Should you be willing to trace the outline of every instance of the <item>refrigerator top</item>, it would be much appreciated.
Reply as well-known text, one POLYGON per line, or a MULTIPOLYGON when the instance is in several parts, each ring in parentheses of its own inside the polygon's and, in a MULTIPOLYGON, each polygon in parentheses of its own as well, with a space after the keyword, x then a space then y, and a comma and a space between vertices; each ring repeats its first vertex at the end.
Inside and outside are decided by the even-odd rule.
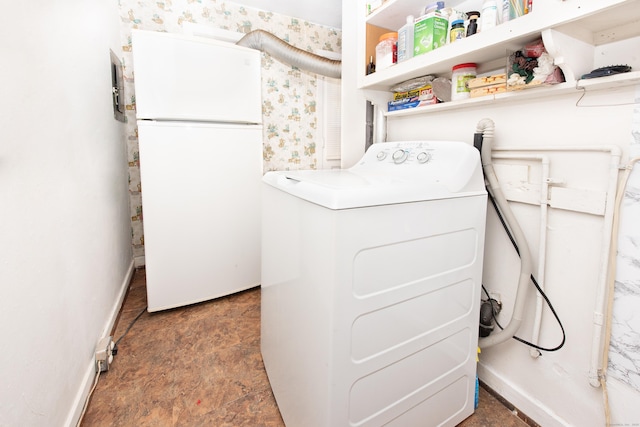
POLYGON ((137 119, 201 121, 228 123, 262 123, 261 90, 261 55, 259 51, 216 40, 200 37, 140 30, 132 30, 132 47, 137 119))

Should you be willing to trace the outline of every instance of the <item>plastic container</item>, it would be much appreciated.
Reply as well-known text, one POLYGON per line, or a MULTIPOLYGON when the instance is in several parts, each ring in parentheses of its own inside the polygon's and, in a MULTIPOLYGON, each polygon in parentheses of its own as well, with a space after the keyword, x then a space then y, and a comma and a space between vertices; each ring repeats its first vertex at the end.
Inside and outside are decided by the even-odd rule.
POLYGON ((466 37, 476 34, 478 30, 478 26, 477 21, 480 16, 480 13, 476 11, 470 11, 472 12, 467 12, 467 14, 469 21, 467 25, 467 28, 466 37))
POLYGON ((465 38, 465 32, 464 21, 462 20, 456 20, 452 22, 450 33, 450 42, 454 42, 463 38, 465 38))
POLYGON ((406 19, 406 24, 398 30, 397 53, 397 63, 402 62, 413 57, 414 43, 414 15, 409 15, 406 19))
POLYGON ((500 14, 501 14, 500 19, 500 23, 504 23, 508 22, 511 18, 511 7, 510 0, 501 0, 501 4, 500 5, 501 9, 500 14))
POLYGON ((481 31, 485 31, 498 25, 498 6, 496 0, 485 0, 483 3, 481 15, 482 16, 481 23, 481 31))
POLYGON ((376 46, 376 70, 379 71, 389 67, 397 62, 397 42, 398 32, 390 32, 380 35, 379 42, 376 46))
POLYGON ((431 3, 426 6, 424 10, 425 15, 429 13, 435 12, 435 11, 444 9, 444 1, 436 1, 438 2, 431 3))
POLYGON ((468 80, 470 80, 476 77, 476 63, 462 63, 464 64, 459 64, 453 67, 452 71, 451 88, 451 101, 466 99, 470 97, 470 90, 467 85, 468 80))

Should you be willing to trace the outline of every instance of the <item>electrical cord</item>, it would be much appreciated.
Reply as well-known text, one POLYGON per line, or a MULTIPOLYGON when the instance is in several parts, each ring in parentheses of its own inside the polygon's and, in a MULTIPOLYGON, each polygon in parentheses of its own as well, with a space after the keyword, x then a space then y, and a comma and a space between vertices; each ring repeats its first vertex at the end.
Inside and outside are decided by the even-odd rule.
POLYGON ((97 372, 95 378, 94 383, 86 399, 81 413, 77 423, 76 426, 79 427, 81 424, 88 408, 89 403, 90 399, 94 392, 97 386, 99 380, 100 374, 100 372, 97 372))
MULTIPOLYGON (((539 285, 532 273, 530 278, 537 290, 543 298, 554 316, 562 332, 562 340, 560 344, 553 348, 545 348, 537 345, 515 336, 512 338, 524 344, 541 351, 553 352, 558 350, 564 346, 566 339, 566 334, 561 321, 556 311, 547 296, 539 285)), ((519 248, 506 222, 503 217, 497 204, 490 191, 487 191, 490 200, 506 233, 510 240, 517 254, 520 255, 519 248)), ((499 323, 495 316, 496 314, 493 308, 493 302, 495 299, 491 298, 483 284, 482 287, 492 305, 492 316, 497 325, 501 330, 504 329, 499 323)))
POLYGON ((131 322, 128 326, 127 328, 121 336, 115 341, 113 351, 112 349, 112 354, 115 355, 117 354, 118 344, 131 329, 138 319, 147 311, 147 307, 145 307, 131 322))

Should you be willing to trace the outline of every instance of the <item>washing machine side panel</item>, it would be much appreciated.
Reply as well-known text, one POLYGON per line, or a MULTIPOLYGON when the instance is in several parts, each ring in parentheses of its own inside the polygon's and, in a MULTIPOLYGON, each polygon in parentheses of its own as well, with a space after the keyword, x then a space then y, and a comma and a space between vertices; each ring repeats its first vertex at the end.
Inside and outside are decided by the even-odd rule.
POLYGON ((332 377, 341 380, 332 387, 330 425, 375 426, 383 425, 455 425, 473 413, 480 292, 484 243, 486 196, 472 197, 339 211, 336 225, 337 250, 336 259, 337 280, 332 303, 334 315, 332 377))
POLYGON ((332 341, 331 284, 335 282, 335 212, 303 200, 265 184, 263 188, 262 268, 261 349, 268 376, 281 413, 287 426, 329 427, 329 390, 332 373, 331 361, 332 341))
POLYGON ((437 425, 454 426, 473 412, 475 369, 486 203, 486 196, 343 210, 326 209, 267 186, 263 208, 263 263, 262 350, 267 372, 285 423, 289 426, 322 426, 437 425), (457 236, 442 241, 440 236, 457 236), (448 262, 451 256, 458 262, 448 262))

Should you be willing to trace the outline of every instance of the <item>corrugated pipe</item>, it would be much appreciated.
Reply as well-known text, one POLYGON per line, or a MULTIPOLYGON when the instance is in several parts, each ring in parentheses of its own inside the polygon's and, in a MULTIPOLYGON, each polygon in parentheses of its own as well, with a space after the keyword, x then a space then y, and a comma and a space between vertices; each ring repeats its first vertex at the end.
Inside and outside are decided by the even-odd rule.
POLYGON ((532 262, 530 252, 524 234, 511 210, 498 182, 493 166, 491 157, 494 131, 495 125, 491 119, 483 119, 477 124, 476 133, 481 133, 483 136, 481 152, 481 157, 484 174, 488 187, 512 233, 518 247, 521 261, 521 267, 512 316, 508 325, 502 330, 487 337, 479 339, 479 347, 483 349, 501 343, 510 339, 516 334, 522 322, 526 300, 526 288, 532 273, 532 262))
POLYGON ((341 61, 337 60, 333 60, 302 50, 291 45, 272 34, 263 30, 254 30, 247 34, 235 44, 237 45, 259 50, 268 54, 282 62, 313 73, 334 78, 341 78, 341 61))

